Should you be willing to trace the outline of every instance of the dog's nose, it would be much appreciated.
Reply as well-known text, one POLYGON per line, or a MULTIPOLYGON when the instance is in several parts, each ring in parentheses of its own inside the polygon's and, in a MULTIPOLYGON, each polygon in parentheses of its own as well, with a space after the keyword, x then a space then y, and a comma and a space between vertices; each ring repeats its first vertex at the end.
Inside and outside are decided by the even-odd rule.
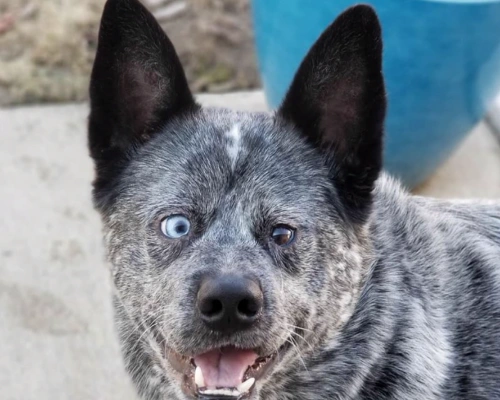
POLYGON ((263 305, 263 294, 259 284, 255 280, 245 277, 237 275, 222 275, 220 276, 207 278, 203 280, 197 295, 197 306, 203 321, 210 328, 217 331, 226 332, 233 332, 249 328, 255 323, 261 312, 263 305))

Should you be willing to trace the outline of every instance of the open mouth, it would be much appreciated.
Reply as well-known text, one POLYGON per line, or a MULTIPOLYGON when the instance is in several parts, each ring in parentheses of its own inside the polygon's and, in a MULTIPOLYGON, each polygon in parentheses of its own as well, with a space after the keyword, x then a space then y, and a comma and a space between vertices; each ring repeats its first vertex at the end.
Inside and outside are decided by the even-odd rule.
POLYGON ((183 374, 183 388, 186 393, 199 399, 213 400, 218 399, 237 400, 248 398, 254 389, 256 382, 268 373, 278 358, 283 348, 265 357, 260 357, 255 350, 247 349, 240 349, 233 347, 224 347, 208 351, 191 358, 169 351, 166 355, 168 360, 175 369, 183 374))

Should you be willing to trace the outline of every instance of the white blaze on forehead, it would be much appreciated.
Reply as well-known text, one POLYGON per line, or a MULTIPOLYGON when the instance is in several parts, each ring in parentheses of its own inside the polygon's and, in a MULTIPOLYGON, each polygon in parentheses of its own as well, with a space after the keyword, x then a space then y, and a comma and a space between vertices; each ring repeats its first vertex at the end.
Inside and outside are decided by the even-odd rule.
POLYGON ((227 150, 230 158, 232 162, 232 166, 234 169, 238 155, 240 148, 241 136, 240 125, 236 122, 231 129, 226 133, 228 140, 227 150))

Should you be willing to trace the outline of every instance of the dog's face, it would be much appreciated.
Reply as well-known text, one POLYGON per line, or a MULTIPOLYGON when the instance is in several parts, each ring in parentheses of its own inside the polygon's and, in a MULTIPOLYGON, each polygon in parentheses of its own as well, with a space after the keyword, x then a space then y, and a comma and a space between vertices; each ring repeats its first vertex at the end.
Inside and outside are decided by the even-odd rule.
POLYGON ((97 174, 94 191, 95 205, 102 214, 116 292, 117 321, 128 368, 145 399, 244 398, 266 398, 265 392, 277 391, 279 377, 290 376, 302 361, 340 331, 353 312, 365 276, 370 265, 370 248, 365 226, 370 214, 371 192, 381 166, 382 130, 385 102, 381 65, 380 29, 374 12, 364 5, 348 10, 322 35, 303 62, 283 104, 275 115, 241 113, 224 110, 203 109, 194 102, 174 48, 148 11, 135 0, 109 0, 105 8, 92 80, 89 143, 97 174))

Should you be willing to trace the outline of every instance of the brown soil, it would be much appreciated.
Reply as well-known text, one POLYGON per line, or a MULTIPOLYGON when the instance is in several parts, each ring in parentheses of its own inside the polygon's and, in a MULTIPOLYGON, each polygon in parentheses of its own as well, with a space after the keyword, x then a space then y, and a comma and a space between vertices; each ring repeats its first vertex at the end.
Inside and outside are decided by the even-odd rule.
MULTIPOLYGON (((0 0, 0 105, 46 102, 78 101, 87 99, 88 80, 95 51, 99 22, 104 0, 0 0)), ((258 87, 259 82, 255 64, 249 0, 143 0, 158 18, 174 44, 184 65, 193 91, 200 92, 217 92, 258 87)))

